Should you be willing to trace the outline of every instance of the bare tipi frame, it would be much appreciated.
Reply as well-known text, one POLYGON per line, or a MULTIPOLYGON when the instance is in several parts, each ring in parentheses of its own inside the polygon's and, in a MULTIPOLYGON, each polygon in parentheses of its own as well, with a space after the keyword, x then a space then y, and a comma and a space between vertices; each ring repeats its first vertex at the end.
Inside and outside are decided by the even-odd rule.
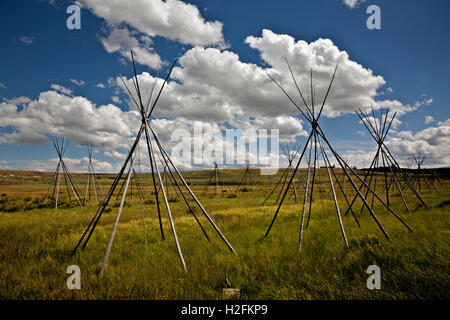
POLYGON ((433 171, 432 175, 433 183, 434 188, 436 189, 437 185, 442 186, 440 187, 445 187, 441 180, 440 175, 438 169, 439 171, 439 169, 435 167, 437 166, 433 166, 433 171))
POLYGON ((91 198, 91 189, 93 189, 93 191, 95 198, 96 204, 98 204, 99 200, 99 198, 103 198, 103 193, 100 186, 98 182, 97 176, 95 172, 92 160, 93 150, 93 145, 89 145, 87 146, 88 152, 88 162, 87 181, 86 185, 85 200, 90 202, 91 198))
POLYGON ((225 183, 218 168, 218 166, 217 162, 214 162, 214 169, 211 173, 207 183, 201 195, 203 198, 206 194, 212 182, 214 186, 214 191, 213 195, 216 196, 218 193, 219 187, 221 191, 222 196, 225 192, 231 193, 228 187, 225 183))
POLYGON ((167 165, 164 165, 163 171, 162 174, 162 181, 165 187, 166 187, 166 191, 167 195, 171 196, 173 200, 174 199, 177 198, 177 191, 175 187, 174 183, 171 178, 169 171, 168 173, 168 169, 167 165))
MULTIPOLYGON (((413 231, 399 215, 391 209, 381 197, 371 188, 365 182, 345 161, 335 150, 319 124, 319 120, 322 113, 336 74, 338 66, 337 64, 322 103, 318 105, 319 109, 316 110, 315 92, 313 81, 313 72, 311 68, 310 85, 311 92, 309 102, 307 102, 293 73, 288 61, 286 60, 288 69, 303 103, 303 110, 274 78, 267 74, 272 81, 276 84, 311 125, 311 130, 299 159, 269 226, 264 237, 268 236, 279 213, 296 173, 307 150, 309 148, 307 164, 307 170, 306 187, 303 202, 299 236, 299 243, 298 247, 301 251, 307 202, 309 196, 309 217, 311 212, 311 200, 315 183, 314 174, 311 182, 311 168, 315 171, 317 158, 321 154, 325 165, 332 193, 338 220, 345 245, 349 246, 342 219, 332 176, 333 176, 346 202, 350 206, 348 199, 337 177, 333 167, 325 150, 326 145, 333 155, 349 181, 353 189, 358 195, 381 231, 387 239, 391 238, 377 217, 375 213, 357 186, 353 179, 355 178, 361 182, 384 206, 387 210, 395 216, 409 231, 413 231)), ((359 227, 359 223, 351 207, 350 210, 359 227)))
MULTIPOLYGON (((132 176, 130 179, 129 185, 127 189, 127 192, 128 190, 129 188, 129 192, 126 193, 130 198, 132 201, 133 195, 133 187, 134 185, 135 189, 138 189, 137 183, 137 176, 134 165, 134 161, 131 169, 132 173, 131 172, 132 176)), ((125 186, 127 182, 127 177, 125 176, 123 180, 119 190, 117 193, 115 200, 117 201, 123 194, 125 186)))
POLYGON ((421 191, 421 188, 424 183, 430 193, 431 191, 432 193, 432 189, 424 171, 423 172, 422 166, 425 160, 426 160, 426 156, 420 153, 417 153, 417 155, 411 154, 414 160, 417 165, 417 167, 413 172, 413 178, 418 187, 418 190, 421 191))
POLYGON ((88 201, 86 197, 78 187, 76 184, 72 175, 65 164, 63 157, 67 148, 69 141, 64 138, 60 141, 52 138, 52 142, 56 152, 57 152, 59 160, 51 182, 49 186, 48 191, 44 200, 46 203, 51 193, 51 199, 54 199, 55 203, 55 209, 58 208, 60 188, 62 177, 66 187, 68 199, 72 203, 71 192, 80 207, 84 207, 83 206, 82 202, 88 201))
MULTIPOLYGON (((284 149, 282 150, 288 162, 288 165, 280 177, 275 185, 265 199, 262 204, 263 206, 267 202, 272 195, 274 195, 276 190, 279 189, 278 195, 275 203, 278 203, 284 190, 287 179, 290 175, 293 170, 293 166, 292 165, 294 160, 298 154, 298 152, 301 147, 301 144, 297 149, 297 144, 295 145, 293 153, 289 150, 289 146, 286 144, 284 149)), ((292 183, 292 192, 294 195, 296 203, 299 203, 299 199, 297 189, 297 185, 294 180, 292 183)), ((303 182, 300 177, 299 183, 303 186, 303 182)))
MULTIPOLYGON (((134 199, 133 198, 133 186, 134 188, 134 193, 143 196, 149 200, 151 200, 142 183, 141 175, 136 172, 136 165, 137 164, 133 163, 132 168, 132 176, 129 183, 129 187, 127 190, 127 194, 130 200, 134 199)), ((115 200, 117 201, 123 194, 124 188, 127 181, 126 175, 123 180, 120 188, 116 196, 115 200)), ((136 148, 137 160, 139 168, 141 163, 140 159, 139 144, 136 148)), ((160 188, 157 192, 160 193, 160 188)), ((164 177, 162 178, 163 182, 164 182, 164 177)))
MULTIPOLYGON (((72 257, 80 247, 84 249, 92 235, 119 182, 127 167, 129 167, 123 194, 106 250, 100 272, 101 275, 105 270, 112 245, 123 207, 128 186, 131 178, 134 161, 138 144, 141 140, 146 144, 152 173, 153 188, 155 196, 161 235, 164 240, 164 234, 161 216, 160 200, 157 185, 160 185, 163 200, 168 216, 176 247, 183 269, 186 270, 186 264, 180 247, 176 230, 168 200, 156 158, 155 150, 160 152, 158 155, 162 161, 161 165, 167 165, 168 171, 176 184, 180 192, 183 186, 228 248, 234 253, 234 249, 222 233, 189 187, 185 180, 172 161, 169 155, 163 147, 156 133, 151 126, 151 116, 158 102, 165 85, 175 65, 175 60, 168 73, 155 99, 153 99, 153 94, 157 79, 156 79, 146 104, 142 95, 135 66, 133 53, 131 52, 132 67, 130 66, 130 74, 137 98, 135 98, 123 79, 123 83, 135 105, 140 112, 142 121, 135 140, 127 156, 125 161, 101 204, 91 220, 71 254, 72 257), (181 182, 181 186, 179 184, 173 175, 175 174, 181 182)), ((200 222, 185 196, 183 195, 185 201, 200 228, 205 232, 200 222)))
POLYGON ((245 166, 246 168, 242 177, 236 189, 235 194, 236 195, 240 192, 244 192, 244 190, 247 190, 246 187, 248 184, 250 192, 254 193, 253 192, 253 188, 254 184, 253 180, 251 176, 250 167, 249 161, 247 159, 245 162, 245 166))
MULTIPOLYGON (((423 199, 413 186, 406 173, 403 171, 393 155, 390 151, 385 143, 386 138, 397 114, 395 112, 389 120, 389 109, 385 113, 381 112, 378 119, 373 108, 371 115, 360 109, 356 113, 377 144, 377 150, 369 168, 364 177, 364 182, 369 178, 367 185, 372 187, 375 192, 377 189, 379 172, 381 171, 384 177, 384 190, 386 202, 389 207, 390 203, 390 190, 392 185, 397 190, 408 213, 411 213, 403 193, 402 181, 405 187, 410 189, 420 202, 429 210, 428 207, 423 199)), ((351 208, 358 196, 355 195, 349 207, 351 208)), ((371 208, 373 209, 375 195, 372 195, 371 208)), ((365 195, 366 201, 369 194, 369 190, 367 189, 365 195)), ((361 184, 359 189, 362 190, 365 186, 361 184)), ((363 211, 364 207, 362 207, 361 212, 363 211)), ((348 213, 349 208, 346 213, 348 213)))

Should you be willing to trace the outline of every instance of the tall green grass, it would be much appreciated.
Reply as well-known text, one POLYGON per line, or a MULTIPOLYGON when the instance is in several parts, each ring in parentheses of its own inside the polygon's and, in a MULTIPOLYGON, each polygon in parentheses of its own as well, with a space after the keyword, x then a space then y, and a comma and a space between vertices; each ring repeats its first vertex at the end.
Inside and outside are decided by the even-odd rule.
MULTIPOLYGON (((297 251, 301 208, 292 197, 288 198, 269 236, 263 237, 276 209, 274 198, 265 206, 261 206, 270 186, 260 183, 255 193, 247 193, 231 198, 209 195, 202 199, 203 204, 238 253, 233 255, 216 234, 205 218, 201 220, 213 242, 208 243, 182 201, 170 202, 183 254, 187 265, 187 272, 183 271, 176 251, 165 209, 163 223, 166 239, 161 239, 155 204, 148 203, 142 209, 136 196, 127 200, 116 235, 106 271, 101 278, 98 273, 117 209, 114 199, 100 221, 87 247, 69 261, 68 257, 95 211, 95 206, 85 208, 49 209, 45 208, 18 212, 0 212, 0 298, 7 299, 226 299, 222 294, 227 278, 233 287, 240 289, 239 299, 447 299, 450 291, 449 244, 450 221, 448 215, 450 204, 447 189, 423 195, 432 210, 427 212, 409 192, 406 196, 412 210, 412 214, 406 214, 399 197, 391 197, 392 206, 416 232, 411 233, 375 200, 375 212, 392 238, 387 241, 367 212, 359 213, 360 202, 355 207, 362 228, 358 228, 352 216, 344 216, 343 221, 349 242, 348 248, 344 244, 331 197, 319 194, 313 204, 310 224, 305 230, 302 251, 297 251), (69 290, 66 286, 66 268, 73 263, 81 268, 81 290, 69 290), (381 290, 367 290, 367 266, 377 264, 381 269, 381 290)), ((198 195, 203 186, 192 179, 194 189, 198 195)), ((25 194, 15 197, 8 196, 11 201, 23 201, 25 194)), ((35 189, 44 193, 45 185, 35 189)), ((340 198, 341 209, 345 208, 345 202, 340 198)), ((193 206, 200 217, 201 211, 193 206)))

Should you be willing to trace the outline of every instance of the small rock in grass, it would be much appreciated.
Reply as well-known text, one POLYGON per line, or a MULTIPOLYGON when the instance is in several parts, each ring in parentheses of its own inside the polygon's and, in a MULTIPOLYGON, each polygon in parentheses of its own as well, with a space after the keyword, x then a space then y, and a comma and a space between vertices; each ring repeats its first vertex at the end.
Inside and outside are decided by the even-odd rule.
POLYGON ((240 293, 240 289, 234 288, 223 288, 223 294, 226 296, 231 296, 238 295, 240 293))

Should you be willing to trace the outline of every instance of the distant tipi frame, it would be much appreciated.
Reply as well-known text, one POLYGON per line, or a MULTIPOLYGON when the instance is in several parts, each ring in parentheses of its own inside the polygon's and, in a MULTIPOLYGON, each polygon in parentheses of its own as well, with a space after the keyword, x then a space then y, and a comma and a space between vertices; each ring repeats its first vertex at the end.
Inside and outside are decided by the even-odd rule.
POLYGON ((94 148, 92 144, 91 144, 87 146, 88 152, 88 164, 87 179, 86 186, 85 199, 86 201, 90 201, 92 196, 91 197, 91 193, 93 193, 95 197, 95 203, 98 204, 99 202, 99 198, 103 198, 103 193, 99 184, 96 172, 95 172, 93 163, 92 158, 94 148))
POLYGON ((439 168, 438 170, 437 166, 433 166, 432 173, 433 187, 436 189, 438 185, 441 187, 445 187, 445 186, 442 182, 439 172, 439 168))
MULTIPOLYGON (((367 185, 371 186, 374 191, 377 191, 377 185, 381 185, 384 190, 385 197, 387 205, 390 206, 390 195, 392 187, 399 194, 406 209, 410 214, 410 209, 403 194, 404 189, 402 185, 412 191, 419 201, 429 210, 429 208, 423 199, 414 187, 406 173, 401 168, 399 164, 385 143, 386 138, 397 114, 395 112, 389 120, 389 112, 388 108, 384 114, 382 111, 377 119, 374 109, 370 114, 360 109, 356 113, 366 128, 377 144, 377 149, 374 157, 364 177, 364 183, 369 178, 367 185), (381 172, 384 178, 384 183, 378 182, 378 173, 381 172)), ((346 213, 347 214, 357 198, 356 194, 346 213)), ((374 197, 372 194, 371 205, 372 210, 374 203, 374 197)), ((369 194, 368 188, 365 193, 366 201, 369 194)), ((360 189, 362 191, 365 185, 361 184, 360 189)), ((362 207, 361 212, 363 211, 364 207, 362 207)))
POLYGON ((253 190, 254 184, 251 174, 249 161, 247 159, 245 162, 245 170, 243 175, 236 189, 235 194, 236 195, 238 195, 240 191, 241 192, 248 192, 248 191, 253 193, 254 189, 253 190), (247 186, 249 187, 247 190, 247 186))
MULTIPOLYGON (((162 175, 162 180, 164 187, 165 185, 167 195, 173 199, 171 200, 177 199, 178 194, 176 189, 175 184, 169 172, 168 167, 168 166, 164 164, 162 175)), ((163 162, 160 158, 159 156, 160 162, 163 162)), ((160 192, 161 191, 161 187, 160 186, 159 191, 160 192)))
POLYGON ((86 197, 76 184, 72 175, 68 169, 63 159, 66 150, 69 143, 69 141, 63 137, 60 142, 56 139, 52 138, 52 142, 55 149, 58 155, 58 163, 49 186, 48 191, 45 197, 44 202, 46 202, 50 198, 55 201, 55 209, 58 209, 58 205, 60 200, 60 187, 63 178, 66 188, 67 192, 67 196, 70 202, 72 202, 72 195, 80 207, 83 207, 83 202, 88 201, 86 197))
POLYGON ((432 193, 432 186, 431 186, 423 169, 422 166, 426 159, 426 155, 423 154, 419 152, 418 151, 416 155, 412 154, 411 155, 414 160, 415 164, 416 162, 417 167, 413 172, 413 179, 416 184, 420 193, 421 190, 423 185, 425 185, 430 193, 431 191, 432 193))
MULTIPOLYGON (((278 204, 281 197, 285 187, 288 178, 294 169, 292 165, 294 160, 298 154, 298 152, 302 145, 297 146, 297 142, 294 147, 294 150, 291 151, 287 142, 282 150, 288 162, 287 166, 280 177, 275 185, 265 199, 262 204, 263 205, 272 197, 270 196, 277 194, 277 197, 275 203, 278 204), (276 193, 277 189, 279 191, 276 193)), ((294 179, 292 183, 292 194, 294 195, 296 203, 299 203, 298 191, 297 184, 294 179)), ((303 181, 300 176, 299 183, 304 187, 303 181)))
POLYGON ((219 194, 219 188, 222 196, 225 193, 231 193, 229 188, 228 187, 225 183, 221 174, 219 170, 217 162, 214 162, 214 169, 211 173, 206 185, 203 191, 201 196, 203 197, 207 195, 207 192, 212 182, 213 188, 213 195, 215 196, 219 194))
MULTIPOLYGON (((148 196, 145 192, 140 183, 140 177, 139 179, 137 172, 136 174, 135 162, 132 163, 131 172, 132 176, 129 183, 128 187, 129 191, 127 189, 127 194, 131 201, 133 199, 133 195, 137 192, 141 192, 147 196, 148 198, 148 196), (134 188, 134 194, 133 192, 133 187, 134 188)), ((116 201, 120 199, 123 194, 125 185, 126 185, 127 181, 127 177, 125 176, 115 198, 116 201)), ((139 155, 139 146, 137 146, 136 149, 136 154, 139 155)), ((139 159, 136 160, 139 161, 139 159)))

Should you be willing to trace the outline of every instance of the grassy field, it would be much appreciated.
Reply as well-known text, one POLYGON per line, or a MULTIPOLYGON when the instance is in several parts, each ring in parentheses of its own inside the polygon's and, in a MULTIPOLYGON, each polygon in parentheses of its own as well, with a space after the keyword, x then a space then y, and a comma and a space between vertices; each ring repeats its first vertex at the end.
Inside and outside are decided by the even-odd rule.
MULTIPOLYGON (((105 273, 101 278, 98 273, 117 210, 117 202, 114 195, 111 205, 103 216, 88 246, 71 260, 67 258, 96 210, 95 204, 82 208, 68 203, 56 211, 41 201, 47 191, 51 173, 0 171, 0 299, 225 299, 222 293, 227 278, 233 287, 241 289, 238 299, 450 299, 449 234, 450 185, 448 181, 432 192, 423 192, 423 197, 432 210, 427 211, 410 192, 405 193, 412 212, 407 214, 398 195, 391 195, 392 206, 416 232, 412 233, 375 200, 375 212, 393 240, 387 241, 367 212, 357 213, 362 228, 357 227, 351 214, 342 218, 349 241, 348 248, 344 244, 331 196, 319 191, 313 204, 310 224, 305 230, 302 252, 297 251, 301 209, 292 196, 288 198, 269 236, 262 238, 276 209, 275 198, 271 198, 265 206, 261 205, 276 179, 260 176, 256 169, 252 171, 256 184, 255 192, 242 192, 236 198, 233 194, 243 170, 223 170, 222 174, 230 184, 230 191, 221 196, 208 195, 200 200, 236 250, 237 256, 231 253, 204 218, 200 218, 213 242, 207 241, 181 199, 171 201, 175 224, 188 271, 183 271, 176 251, 165 209, 163 223, 166 239, 161 240, 155 204, 148 202, 141 208, 137 194, 127 199, 105 273), (66 268, 73 263, 81 268, 81 290, 69 290, 66 286, 66 268), (367 290, 367 266, 377 264, 381 269, 381 290, 367 290)), ((209 176, 210 171, 196 171, 183 174, 196 194, 200 195, 209 176)), ((113 175, 100 175, 100 183, 105 193, 112 181, 113 175)), ((75 179, 83 191, 85 176, 77 173, 75 179)), ((149 175, 143 178, 145 190, 151 193, 149 175)), ((345 211, 345 202, 339 197, 341 209, 345 211)), ((325 182, 325 170, 320 179, 325 182)))

